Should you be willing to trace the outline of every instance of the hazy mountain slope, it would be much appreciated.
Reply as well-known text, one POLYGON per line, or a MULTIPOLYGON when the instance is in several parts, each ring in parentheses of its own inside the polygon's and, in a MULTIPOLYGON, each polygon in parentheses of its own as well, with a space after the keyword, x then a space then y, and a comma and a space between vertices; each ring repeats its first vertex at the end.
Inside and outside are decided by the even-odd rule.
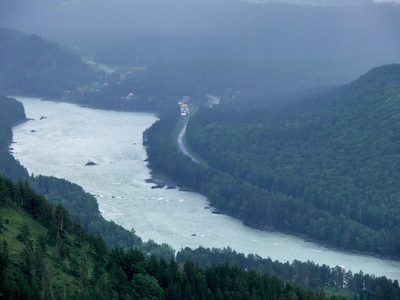
MULTIPOLYGON (((5 1, 4 17, 0 17, 0 24, 46 37, 78 48, 87 56, 94 56, 98 61, 115 65, 147 67, 169 76, 171 70, 187 74, 187 78, 199 76, 203 71, 202 65, 208 66, 209 78, 220 79, 224 85, 220 90, 244 91, 244 89, 265 94, 272 91, 298 90, 323 85, 343 84, 376 66, 400 60, 399 50, 400 6, 371 4, 366 5, 324 6, 292 5, 285 3, 258 4, 232 0, 206 1, 169 0, 163 1, 130 1, 126 0, 110 1, 5 1), (255 84, 241 84, 244 79, 255 84)), ((216 90, 210 82, 208 92, 216 90)), ((201 76, 202 81, 207 81, 207 77, 201 76)), ((335 1, 322 1, 330 4, 335 1)))
POLYGON ((65 89, 73 89, 86 83, 93 78, 93 73, 91 69, 83 63, 80 57, 73 52, 54 43, 47 41, 36 35, 26 35, 10 29, 0 28, 0 91, 8 93, 19 93, 44 96, 60 96, 65 89))

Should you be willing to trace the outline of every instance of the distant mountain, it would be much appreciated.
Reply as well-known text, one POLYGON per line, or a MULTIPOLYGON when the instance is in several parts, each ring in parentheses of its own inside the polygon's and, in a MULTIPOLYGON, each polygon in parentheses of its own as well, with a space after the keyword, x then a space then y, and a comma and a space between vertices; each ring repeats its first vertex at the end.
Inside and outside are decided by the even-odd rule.
POLYGON ((92 79, 93 73, 89 66, 83 63, 79 55, 75 54, 72 50, 65 48, 55 43, 47 41, 36 35, 27 35, 8 28, 0 28, 0 92, 6 93, 25 94, 44 96, 61 96, 63 91, 67 89, 72 89, 85 84, 92 79))
MULTIPOLYGON (((267 95, 322 86, 329 86, 346 83, 373 67, 400 60, 399 48, 400 6, 371 4, 369 0, 294 0, 269 2, 261 5, 237 0, 208 0, 196 1, 178 0, 150 1, 132 0, 100 1, 90 0, 64 0, 22 1, 4 0, 0 2, 0 26, 6 26, 26 32, 38 34, 46 38, 77 48, 86 56, 93 58, 97 62, 120 67, 147 67, 150 72, 157 72, 161 75, 166 74, 163 80, 172 78, 169 73, 184 74, 185 78, 196 78, 195 89, 199 84, 206 87, 206 93, 237 91, 267 95)), ((167 87, 182 83, 182 78, 175 76, 172 83, 166 82, 167 87)), ((183 89, 189 85, 184 83, 178 89, 183 89)), ((181 95, 189 94, 182 90, 181 95)))

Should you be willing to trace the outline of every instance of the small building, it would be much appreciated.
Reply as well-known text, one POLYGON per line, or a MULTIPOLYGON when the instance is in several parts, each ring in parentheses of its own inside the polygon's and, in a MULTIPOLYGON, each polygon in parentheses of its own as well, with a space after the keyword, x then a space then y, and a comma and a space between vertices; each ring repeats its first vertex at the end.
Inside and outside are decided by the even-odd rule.
POLYGON ((126 100, 130 100, 134 99, 134 93, 130 92, 132 93, 128 93, 128 94, 125 98, 126 100))
POLYGON ((85 93, 86 89, 84 88, 79 87, 75 89, 76 93, 81 96, 85 93))
POLYGON ((189 105, 187 103, 183 103, 182 105, 181 103, 181 115, 184 116, 189 115, 190 111, 189 110, 189 105))

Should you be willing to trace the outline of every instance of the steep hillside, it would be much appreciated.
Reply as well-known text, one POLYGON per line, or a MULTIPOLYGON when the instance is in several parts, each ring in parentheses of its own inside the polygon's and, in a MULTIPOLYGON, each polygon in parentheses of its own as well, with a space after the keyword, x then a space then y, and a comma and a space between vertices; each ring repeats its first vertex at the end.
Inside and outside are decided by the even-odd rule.
POLYGON ((103 261, 102 255, 108 250, 102 239, 93 235, 88 235, 78 223, 70 219, 67 211, 59 205, 54 207, 42 196, 37 194, 25 183, 20 182, 16 184, 4 177, 0 177, 0 237, 1 241, 0 260, 1 265, 0 282, 0 298, 5 299, 51 299, 63 297, 72 298, 86 295, 91 285, 88 281, 88 272, 92 273, 94 265, 103 261))

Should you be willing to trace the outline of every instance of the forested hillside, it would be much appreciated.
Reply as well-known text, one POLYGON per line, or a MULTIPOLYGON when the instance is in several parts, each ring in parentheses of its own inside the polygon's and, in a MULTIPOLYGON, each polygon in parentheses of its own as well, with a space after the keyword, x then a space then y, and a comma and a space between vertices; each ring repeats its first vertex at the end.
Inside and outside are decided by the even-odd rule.
POLYGON ((24 94, 44 96, 60 97, 64 90, 73 89, 93 80, 93 71, 87 65, 83 63, 81 57, 75 53, 55 43, 47 41, 36 35, 27 35, 8 28, 0 28, 0 91, 4 93, 13 94, 24 94))
MULTIPOLYGON (((238 211, 245 223, 253 226, 293 231, 342 247, 397 257, 400 252, 400 211, 398 186, 400 162, 399 158, 400 66, 396 64, 374 69, 348 86, 319 111, 309 112, 305 111, 291 112, 291 106, 279 114, 279 118, 258 115, 255 119, 251 113, 225 114, 219 109, 204 110, 192 118, 188 128, 187 142, 210 166, 250 185, 256 189, 241 189, 220 201, 213 200, 212 193, 209 199, 222 209, 238 211), (257 190, 266 192, 253 194, 257 190)), ((321 98, 321 102, 328 100, 321 98)))
POLYGON ((187 130, 187 143, 209 167, 186 160, 179 155, 174 145, 162 137, 175 127, 173 120, 165 119, 156 124, 145 133, 149 159, 152 166, 206 195, 213 206, 242 220, 248 225, 264 229, 271 229, 299 233, 328 244, 350 249, 390 256, 398 258, 400 251, 400 212, 398 186, 399 144, 397 116, 399 112, 400 68, 396 63, 374 69, 347 86, 325 94, 314 94, 310 99, 272 111, 254 110, 243 110, 243 105, 238 104, 239 110, 232 104, 202 109, 191 118, 187 130))
POLYGON ((121 248, 108 249, 101 236, 86 233, 77 221, 70 218, 67 210, 60 205, 53 206, 41 195, 36 194, 27 183, 15 183, 0 175, 0 298, 5 299, 219 299, 264 299, 268 298, 287 299, 342 299, 336 296, 328 297, 323 294, 305 290, 289 283, 285 283, 276 277, 255 271, 247 271, 241 268, 224 264, 202 268, 189 261, 180 267, 174 260, 166 261, 152 256, 147 259, 140 250, 130 249, 125 253, 121 248))

